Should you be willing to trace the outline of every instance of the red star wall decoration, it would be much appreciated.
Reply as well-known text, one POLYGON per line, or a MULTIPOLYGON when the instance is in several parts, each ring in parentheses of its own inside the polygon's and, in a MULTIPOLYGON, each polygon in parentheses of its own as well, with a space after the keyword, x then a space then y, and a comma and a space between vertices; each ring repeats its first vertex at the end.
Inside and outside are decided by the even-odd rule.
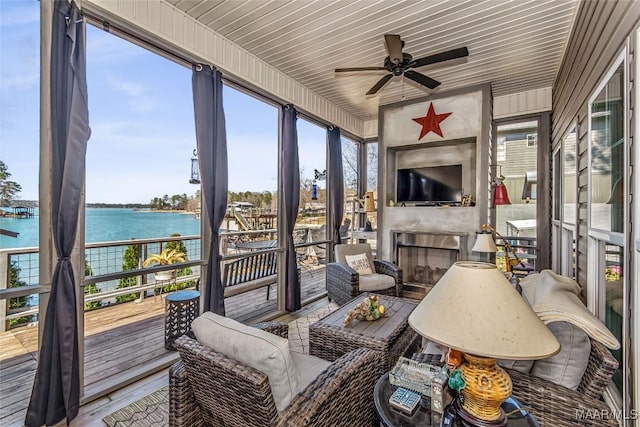
POLYGON ((443 136, 439 123, 453 113, 436 114, 432 103, 431 103, 425 116, 417 118, 413 118, 412 120, 420 124, 422 127, 419 138, 417 139, 421 139, 430 132, 434 132, 441 137, 443 136))

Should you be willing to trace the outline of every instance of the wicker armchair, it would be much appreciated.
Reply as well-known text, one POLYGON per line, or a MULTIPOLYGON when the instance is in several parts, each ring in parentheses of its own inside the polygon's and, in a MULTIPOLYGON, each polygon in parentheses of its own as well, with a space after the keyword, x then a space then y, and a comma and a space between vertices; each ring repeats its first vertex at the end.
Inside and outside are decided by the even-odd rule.
MULTIPOLYGON (((169 426, 233 426, 319 426, 338 425, 371 426, 375 419, 372 395, 376 380, 383 374, 383 353, 363 348, 347 353, 324 370, 302 391, 295 396, 289 405, 281 413, 277 412, 267 376, 261 372, 227 357, 184 335, 175 342, 182 359, 171 367, 169 373, 169 426)), ((287 324, 266 323, 255 326, 287 338, 287 324)))
POLYGON ((390 262, 374 259, 371 254, 371 248, 369 244, 340 244, 335 246, 335 252, 336 262, 327 264, 326 273, 326 283, 329 301, 335 301, 338 305, 343 305, 363 292, 372 292, 377 294, 395 296, 399 294, 401 284, 403 280, 402 269, 390 262), (382 275, 393 277, 393 282, 386 289, 376 289, 364 288, 361 284, 360 275, 352 268, 348 266, 345 260, 345 255, 353 255, 365 253, 375 268, 375 273, 382 275))
POLYGON ((619 426, 618 422, 613 417, 613 413, 605 402, 600 400, 603 392, 609 383, 619 364, 604 345, 591 339, 591 350, 587 369, 576 392, 567 388, 545 380, 510 369, 505 369, 511 377, 513 385, 512 395, 517 399, 535 415, 542 427, 547 426, 559 427, 570 426, 619 426))

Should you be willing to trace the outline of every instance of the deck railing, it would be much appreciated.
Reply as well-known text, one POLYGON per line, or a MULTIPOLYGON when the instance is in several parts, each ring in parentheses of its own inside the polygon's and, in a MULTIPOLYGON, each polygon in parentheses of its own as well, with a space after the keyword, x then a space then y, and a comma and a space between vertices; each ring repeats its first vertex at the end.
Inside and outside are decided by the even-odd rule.
MULTIPOLYGON (((538 251, 537 244, 537 239, 534 237, 504 236, 504 239, 508 241, 518 257, 523 263, 526 268, 535 271, 537 270, 537 255, 538 251)), ((496 255, 496 258, 504 260, 505 243, 498 237, 496 244, 499 249, 496 255)), ((514 257, 510 252, 508 255, 510 259, 514 257)), ((519 270, 522 268, 518 267, 513 270, 519 270)))
MULTIPOLYGON (((85 311, 134 299, 142 299, 156 293, 195 285, 195 279, 200 278, 200 269, 202 264, 200 236, 178 236, 172 237, 93 243, 87 243, 85 247, 87 273, 81 286, 84 292, 85 311), (173 264, 143 267, 144 260, 152 253, 160 253, 169 242, 182 242, 186 250, 187 261, 173 264), (137 257, 136 267, 129 270, 123 270, 123 262, 126 250, 133 247, 137 257), (169 281, 158 281, 153 278, 155 272, 178 270, 177 277, 169 281)), ((39 282, 39 251, 37 247, 0 249, 0 331, 37 320, 38 308, 38 294, 42 289, 39 282)), ((277 229, 221 233, 221 243, 222 263, 249 256, 239 248, 236 243, 259 240, 270 240, 277 243, 275 239, 277 229)), ((299 253, 298 260, 302 269, 312 255, 319 258, 317 254, 326 244, 326 240, 313 241, 307 233, 295 243, 299 253)), ((275 245, 267 251, 279 251, 275 245)))

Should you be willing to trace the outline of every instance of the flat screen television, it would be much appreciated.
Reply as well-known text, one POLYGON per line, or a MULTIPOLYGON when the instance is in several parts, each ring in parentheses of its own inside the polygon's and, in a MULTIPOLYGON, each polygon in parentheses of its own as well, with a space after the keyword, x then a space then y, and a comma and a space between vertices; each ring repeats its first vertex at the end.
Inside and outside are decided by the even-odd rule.
POLYGON ((405 169, 397 169, 397 203, 403 203, 407 202, 416 203, 442 203, 461 202, 462 196, 462 165, 448 165, 444 166, 439 166, 405 169))

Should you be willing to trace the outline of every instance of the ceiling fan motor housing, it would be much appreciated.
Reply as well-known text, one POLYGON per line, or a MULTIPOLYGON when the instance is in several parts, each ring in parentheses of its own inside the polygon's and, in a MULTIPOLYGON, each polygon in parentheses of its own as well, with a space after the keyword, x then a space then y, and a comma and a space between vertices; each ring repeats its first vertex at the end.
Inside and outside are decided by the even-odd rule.
POLYGON ((407 67, 413 59, 412 55, 403 52, 403 62, 395 64, 397 63, 392 62, 389 56, 385 57, 384 65, 389 71, 393 73, 394 76, 398 76, 402 75, 407 67))

